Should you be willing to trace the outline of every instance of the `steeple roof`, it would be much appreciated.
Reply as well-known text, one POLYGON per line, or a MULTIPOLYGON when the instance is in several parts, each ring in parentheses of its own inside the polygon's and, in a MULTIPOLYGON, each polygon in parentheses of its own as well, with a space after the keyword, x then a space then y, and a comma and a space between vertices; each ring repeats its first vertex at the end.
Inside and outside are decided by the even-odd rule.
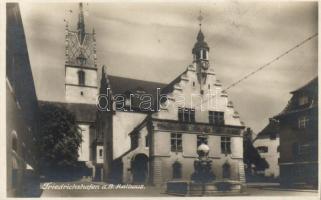
POLYGON ((81 3, 79 3, 79 17, 77 26, 78 34, 78 38, 81 44, 83 42, 85 35, 85 26, 84 19, 83 8, 83 4, 81 3))
POLYGON ((200 28, 198 35, 197 36, 197 41, 204 41, 205 36, 204 35, 201 30, 200 28))
POLYGON ((197 42, 196 42, 192 51, 193 55, 194 54, 200 49, 205 49, 209 51, 209 47, 207 43, 205 41, 205 37, 201 29, 200 29, 197 36, 197 42))

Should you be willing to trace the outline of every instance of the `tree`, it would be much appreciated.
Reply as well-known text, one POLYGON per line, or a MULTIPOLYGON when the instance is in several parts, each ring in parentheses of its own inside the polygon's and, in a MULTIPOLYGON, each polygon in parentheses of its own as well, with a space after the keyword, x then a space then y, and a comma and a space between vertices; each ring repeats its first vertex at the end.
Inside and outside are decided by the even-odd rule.
POLYGON ((61 106, 57 106, 53 104, 45 104, 40 106, 39 129, 39 133, 37 137, 37 141, 39 164, 39 168, 42 173, 46 175, 61 174, 61 172, 65 172, 72 168, 77 166, 78 153, 78 149, 82 141, 80 129, 76 123, 75 116, 71 113, 65 108, 61 106))
POLYGON ((257 150, 253 145, 253 131, 249 128, 247 128, 243 136, 243 158, 244 162, 247 166, 246 174, 249 175, 250 175, 251 166, 253 165, 255 166, 255 170, 264 170, 269 167, 269 166, 266 160, 261 157, 257 150))

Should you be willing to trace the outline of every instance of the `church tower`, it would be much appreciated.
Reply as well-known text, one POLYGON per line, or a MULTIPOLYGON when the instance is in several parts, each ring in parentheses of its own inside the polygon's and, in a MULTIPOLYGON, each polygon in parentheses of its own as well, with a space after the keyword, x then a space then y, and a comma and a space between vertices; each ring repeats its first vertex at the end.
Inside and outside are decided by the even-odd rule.
POLYGON ((77 103, 96 104, 97 94, 98 96, 97 81, 97 75, 96 52, 96 47, 95 32, 93 28, 92 33, 86 32, 85 26, 85 22, 83 9, 83 5, 81 2, 79 5, 79 13, 77 26, 77 30, 70 30, 68 24, 66 24, 65 37, 65 42, 66 46, 65 53, 66 58, 65 67, 65 98, 67 103, 77 103))

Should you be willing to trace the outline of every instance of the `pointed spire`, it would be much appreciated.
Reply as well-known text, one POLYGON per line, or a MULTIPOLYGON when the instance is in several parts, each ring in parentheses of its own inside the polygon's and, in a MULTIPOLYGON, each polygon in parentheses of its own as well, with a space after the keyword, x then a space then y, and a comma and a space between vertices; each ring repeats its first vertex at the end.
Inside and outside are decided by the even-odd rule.
POLYGON ((197 41, 204 41, 205 36, 204 35, 200 29, 199 32, 197 36, 197 41))
POLYGON ((102 68, 102 77, 105 77, 106 73, 105 75, 105 65, 103 65, 102 68))
POLYGON ((84 20, 83 5, 82 3, 79 3, 79 12, 78 27, 77 25, 78 29, 78 38, 81 44, 83 42, 85 35, 85 25, 84 20))
POLYGON ((105 93, 106 91, 106 89, 108 85, 107 78, 105 70, 105 65, 102 66, 101 79, 101 86, 100 91, 101 93, 105 93))
POLYGON ((197 36, 197 40, 192 51, 193 54, 195 54, 201 50, 202 49, 207 49, 205 50, 209 51, 209 47, 207 43, 205 41, 205 37, 201 29, 202 25, 202 20, 204 19, 201 10, 198 17, 199 18, 197 18, 199 22, 199 26, 200 28, 197 36))
POLYGON ((203 18, 201 10, 200 11, 198 18, 197 18, 199 22, 200 29, 201 31, 202 22, 203 18))
POLYGON ((110 90, 109 83, 107 79, 107 76, 105 71, 105 67, 103 64, 102 68, 100 84, 100 88, 99 95, 101 95, 102 98, 99 99, 99 106, 102 110, 100 111, 108 111, 112 110, 112 95, 110 90))
POLYGON ((197 40, 200 41, 204 41, 204 37, 205 38, 203 33, 202 32, 201 28, 202 26, 202 20, 204 19, 202 14, 201 10, 200 10, 198 18, 197 18, 199 22, 199 26, 200 28, 199 32, 197 36, 197 40))

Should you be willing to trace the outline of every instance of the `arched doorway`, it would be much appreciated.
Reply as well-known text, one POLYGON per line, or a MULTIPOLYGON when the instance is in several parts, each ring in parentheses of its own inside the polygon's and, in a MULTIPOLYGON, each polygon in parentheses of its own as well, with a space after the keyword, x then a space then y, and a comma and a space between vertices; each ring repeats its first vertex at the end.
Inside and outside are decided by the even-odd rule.
POLYGON ((172 170, 173 174, 172 175, 173 179, 178 179, 182 178, 182 164, 180 162, 176 161, 175 161, 172 166, 172 170))
POLYGON ((148 175, 148 157, 144 154, 137 154, 133 159, 131 163, 131 167, 133 178, 133 183, 138 184, 143 184, 146 182, 148 175))
POLYGON ((227 163, 226 162, 223 166, 223 178, 225 179, 227 179, 231 178, 231 168, 229 164, 227 163))

